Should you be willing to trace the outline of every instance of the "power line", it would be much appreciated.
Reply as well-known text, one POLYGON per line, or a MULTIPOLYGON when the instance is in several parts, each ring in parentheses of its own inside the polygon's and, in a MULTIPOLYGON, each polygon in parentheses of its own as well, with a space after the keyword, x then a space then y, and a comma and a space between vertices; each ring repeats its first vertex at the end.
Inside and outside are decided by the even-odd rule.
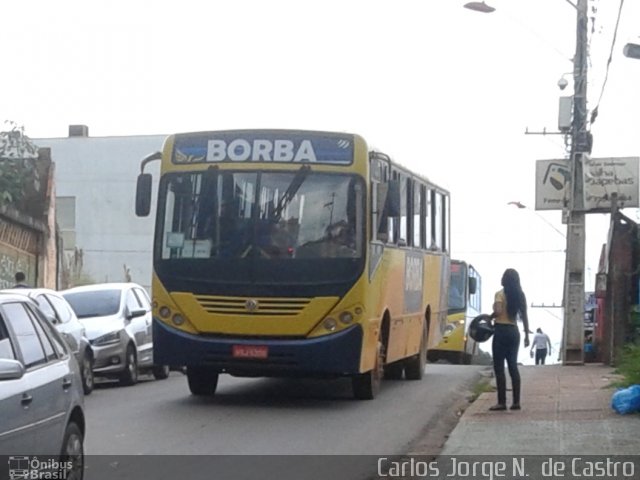
POLYGON ((605 75, 601 90, 598 101, 596 106, 593 110, 591 116, 591 123, 593 124, 598 114, 598 110, 603 96, 608 79, 611 64, 619 27, 622 9, 624 4, 624 0, 620 0, 620 3, 616 22, 613 37, 609 56, 606 67, 605 75))
POLYGON ((456 253, 457 255, 482 254, 536 254, 559 253, 565 254, 565 249, 559 249, 557 250, 516 250, 508 251, 504 250, 488 251, 460 251, 456 253))

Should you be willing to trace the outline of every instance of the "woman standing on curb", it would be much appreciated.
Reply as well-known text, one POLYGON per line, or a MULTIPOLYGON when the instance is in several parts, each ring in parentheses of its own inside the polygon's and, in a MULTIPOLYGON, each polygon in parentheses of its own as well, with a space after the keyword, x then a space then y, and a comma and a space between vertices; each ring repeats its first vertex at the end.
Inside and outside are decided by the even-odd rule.
POLYGON ((496 293, 491 318, 495 319, 492 348, 493 362, 497 388, 498 403, 490 408, 490 410, 506 410, 506 380, 504 365, 506 359, 512 384, 513 402, 510 410, 520 410, 520 377, 517 363, 520 338, 517 325, 518 313, 522 319, 525 335, 524 344, 525 348, 529 346, 529 330, 526 297, 521 288, 519 274, 515 269, 506 269, 501 280, 503 288, 496 293))

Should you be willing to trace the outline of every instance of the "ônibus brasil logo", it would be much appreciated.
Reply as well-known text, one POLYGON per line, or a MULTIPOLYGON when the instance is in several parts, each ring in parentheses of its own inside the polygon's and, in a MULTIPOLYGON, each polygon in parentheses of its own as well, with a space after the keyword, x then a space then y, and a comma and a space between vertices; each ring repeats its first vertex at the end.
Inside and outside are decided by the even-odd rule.
POLYGON ((66 480, 68 472, 72 471, 73 461, 60 462, 59 460, 49 458, 45 459, 38 459, 38 457, 20 456, 9 456, 8 460, 9 476, 9 480, 66 480))

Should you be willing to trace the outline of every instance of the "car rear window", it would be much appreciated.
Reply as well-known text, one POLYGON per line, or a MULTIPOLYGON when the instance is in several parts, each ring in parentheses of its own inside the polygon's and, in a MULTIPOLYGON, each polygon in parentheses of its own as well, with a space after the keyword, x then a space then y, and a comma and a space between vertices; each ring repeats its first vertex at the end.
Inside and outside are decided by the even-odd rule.
POLYGON ((102 290, 75 292, 63 293, 64 297, 74 310, 78 318, 99 317, 117 314, 120 308, 121 291, 114 289, 112 290, 102 290))

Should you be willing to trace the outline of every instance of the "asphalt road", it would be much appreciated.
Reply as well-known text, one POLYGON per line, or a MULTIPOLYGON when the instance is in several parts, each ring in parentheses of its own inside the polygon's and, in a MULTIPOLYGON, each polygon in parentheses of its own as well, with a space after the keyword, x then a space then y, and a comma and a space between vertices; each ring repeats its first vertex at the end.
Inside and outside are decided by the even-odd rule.
MULTIPOLYGON (((116 384, 102 384, 85 400, 87 427, 85 443, 89 473, 122 466, 125 461, 133 464, 146 479, 150 470, 142 464, 148 461, 154 470, 154 479, 159 480, 169 467, 181 462, 175 455, 216 456, 216 471, 245 466, 248 479, 257 471, 264 473, 278 468, 278 462, 284 462, 288 472, 299 471, 292 463, 290 455, 305 456, 391 456, 406 453, 410 445, 425 433, 425 427, 445 411, 455 397, 460 398, 473 383, 482 367, 435 364, 428 364, 423 381, 384 381, 379 396, 373 401, 353 400, 350 380, 244 379, 221 375, 216 395, 210 398, 190 396, 185 375, 173 371, 167 380, 144 380, 133 387, 121 387, 116 384), (230 460, 229 455, 272 455, 288 457, 245 457, 244 461, 230 460), (135 460, 125 455, 143 455, 135 460)), ((301 478, 313 478, 312 471, 320 478, 337 478, 321 469, 328 464, 317 457, 298 457, 299 469, 305 473, 301 478)), ((183 478, 194 478, 193 470, 206 471, 207 457, 190 457, 178 470, 183 478)), ((364 457, 341 457, 353 471, 346 478, 357 478, 361 462, 372 463, 364 457)), ((233 475, 216 476, 211 478, 246 478, 235 470, 233 475)), ((334 457, 331 463, 344 473, 344 469, 334 457)))

